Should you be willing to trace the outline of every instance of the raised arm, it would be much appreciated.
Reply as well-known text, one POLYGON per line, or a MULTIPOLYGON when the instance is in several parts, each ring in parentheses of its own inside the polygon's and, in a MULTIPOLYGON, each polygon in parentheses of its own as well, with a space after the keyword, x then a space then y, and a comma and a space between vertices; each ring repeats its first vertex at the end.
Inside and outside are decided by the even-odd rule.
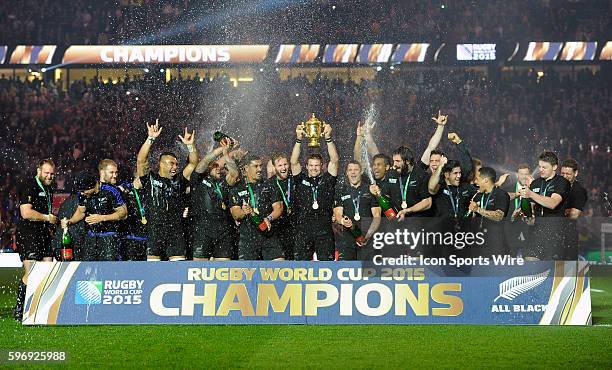
POLYGON ((195 130, 189 133, 186 127, 184 136, 179 135, 179 139, 185 144, 189 153, 187 166, 183 169, 183 176, 189 180, 192 173, 196 167, 198 163, 198 155, 196 146, 194 145, 195 137, 195 130))
POLYGON ((448 133, 448 139, 457 145, 458 153, 458 158, 462 172, 465 176, 462 175, 462 179, 468 177, 469 173, 473 171, 473 160, 469 151, 465 144, 462 140, 457 133, 448 133))
POLYGON ((150 165, 148 159, 151 147, 153 143, 161 133, 162 127, 159 126, 158 119, 156 119, 155 124, 149 125, 147 122, 148 136, 142 145, 137 155, 137 176, 141 177, 149 173, 150 169, 150 165))
MULTIPOLYGON (((235 161, 232 157, 228 147, 226 146, 223 151, 223 157, 227 171, 226 177, 226 181, 230 186, 234 186, 238 180, 240 175, 239 169, 235 161)), ((237 145, 234 147, 237 148, 237 145)))
POLYGON ((205 172, 211 163, 223 154, 224 147, 218 147, 213 150, 205 155, 200 161, 195 168, 195 172, 200 173, 200 174, 205 172))
POLYGON ((440 186, 440 180, 442 171, 444 166, 447 162, 448 160, 445 156, 441 156, 440 161, 440 163, 437 168, 432 174, 429 179, 428 184, 428 188, 429 194, 434 195, 438 193, 440 186))
POLYGON ((448 115, 442 115, 440 110, 437 117, 431 117, 437 124, 436 130, 433 135, 430 139, 427 147, 423 153, 421 158, 421 162, 428 166, 429 164, 431 151, 437 148, 440 143, 444 130, 445 125, 447 121, 448 115))
POLYGON ((301 171, 301 166, 299 162, 299 158, 301 153, 301 143, 304 137, 304 128, 302 124, 299 124, 296 128, 296 138, 294 146, 292 152, 290 160, 291 168, 292 175, 298 175, 301 171))
POLYGON ((324 136, 326 142, 329 156, 328 173, 335 177, 338 175, 339 163, 339 156, 334 142, 331 136, 332 132, 332 128, 329 124, 325 124, 323 132, 324 136))

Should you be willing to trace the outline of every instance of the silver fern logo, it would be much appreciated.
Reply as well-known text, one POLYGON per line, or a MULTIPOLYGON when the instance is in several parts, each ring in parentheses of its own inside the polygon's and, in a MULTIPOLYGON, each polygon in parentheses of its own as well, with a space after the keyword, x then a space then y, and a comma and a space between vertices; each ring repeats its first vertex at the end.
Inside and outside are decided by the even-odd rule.
POLYGON ((77 281, 76 286, 75 300, 75 304, 101 304, 102 300, 102 293, 103 281, 77 281))
POLYGON ((499 296, 494 299, 494 303, 500 298, 504 298, 511 301, 518 296, 542 284, 547 278, 550 273, 550 269, 541 273, 533 275, 515 277, 504 281, 499 286, 499 296))

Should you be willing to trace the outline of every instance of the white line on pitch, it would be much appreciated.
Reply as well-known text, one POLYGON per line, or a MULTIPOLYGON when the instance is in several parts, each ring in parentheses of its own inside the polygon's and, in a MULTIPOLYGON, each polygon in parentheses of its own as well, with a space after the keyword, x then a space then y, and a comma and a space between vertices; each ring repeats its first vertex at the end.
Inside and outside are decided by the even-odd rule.
POLYGON ((606 291, 602 290, 591 288, 590 290, 591 292, 602 293, 606 291))

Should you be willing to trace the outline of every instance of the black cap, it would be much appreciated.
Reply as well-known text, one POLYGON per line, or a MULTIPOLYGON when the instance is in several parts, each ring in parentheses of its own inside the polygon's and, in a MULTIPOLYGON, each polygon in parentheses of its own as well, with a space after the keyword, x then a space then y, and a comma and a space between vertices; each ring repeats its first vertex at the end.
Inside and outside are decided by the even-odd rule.
POLYGON ((89 190, 95 187, 98 181, 98 178, 92 174, 87 172, 81 172, 76 175, 74 179, 74 190, 78 191, 89 190))

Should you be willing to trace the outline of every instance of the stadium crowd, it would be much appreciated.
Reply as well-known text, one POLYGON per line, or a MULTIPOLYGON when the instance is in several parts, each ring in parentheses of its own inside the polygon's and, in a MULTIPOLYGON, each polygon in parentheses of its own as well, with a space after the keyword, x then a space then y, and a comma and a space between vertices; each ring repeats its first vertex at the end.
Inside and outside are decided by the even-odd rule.
POLYGON ((6 0, 0 15, 0 44, 10 44, 16 42, 68 45, 73 44, 113 44, 129 42, 162 43, 259 43, 282 42, 352 42, 385 41, 389 42, 418 41, 423 42, 441 40, 446 42, 467 41, 475 42, 497 40, 518 41, 551 40, 592 41, 610 39, 610 2, 593 0, 532 1, 524 0, 508 0, 480 1, 466 0, 442 1, 388 1, 372 0, 336 1, 326 0, 291 2, 208 1, 205 6, 200 1, 180 0, 131 0, 109 1, 78 0, 67 2, 44 0, 6 0))
MULTIPOLYGON (((102 158, 112 158, 119 163, 120 177, 128 181, 135 168, 135 155, 141 142, 145 123, 158 118, 169 134, 162 136, 160 146, 175 148, 182 162, 188 155, 175 139, 185 126, 195 129, 198 147, 202 153, 211 149, 213 131, 220 129, 236 137, 244 147, 265 156, 275 152, 290 153, 296 123, 306 120, 310 111, 333 125, 342 167, 351 159, 357 123, 365 119, 369 110, 375 119, 374 136, 380 148, 394 148, 401 144, 408 144, 418 152, 423 150, 434 130, 431 118, 439 108, 449 116, 449 131, 459 132, 473 155, 501 173, 514 172, 520 162, 534 163, 538 153, 544 149, 554 150, 561 158, 574 157, 580 165, 580 179, 590 193, 587 215, 601 215, 601 193, 610 189, 610 113, 610 93, 603 77, 585 70, 574 75, 561 77, 554 70, 547 70, 542 77, 532 73, 509 73, 495 79, 483 74, 461 71, 382 71, 375 80, 359 83, 318 78, 311 82, 302 77, 282 81, 274 74, 263 74, 252 83, 235 87, 225 78, 174 79, 166 82, 153 74, 142 79, 124 80, 114 84, 97 80, 73 82, 66 92, 52 82, 22 81, 0 77, 0 109, 4 123, 0 131, 0 183, 1 215, 4 247, 11 241, 10 235, 18 218, 17 205, 18 179, 33 171, 39 158, 52 158, 57 163, 57 188, 70 190, 70 174, 83 170, 94 170, 102 158)), ((441 149, 446 150, 449 144, 443 140, 441 149)))

